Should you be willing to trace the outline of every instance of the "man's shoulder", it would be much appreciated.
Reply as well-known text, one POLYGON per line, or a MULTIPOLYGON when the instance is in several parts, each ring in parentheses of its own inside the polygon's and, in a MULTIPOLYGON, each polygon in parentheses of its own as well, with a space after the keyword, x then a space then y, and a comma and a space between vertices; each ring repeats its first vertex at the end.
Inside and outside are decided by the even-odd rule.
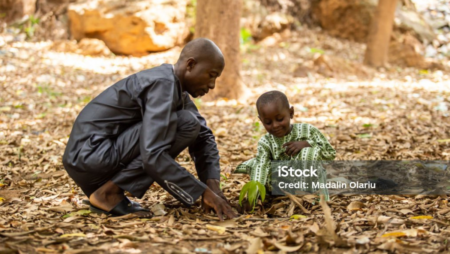
POLYGON ((144 85, 147 84, 151 84, 158 80, 165 80, 169 82, 175 82, 175 78, 173 74, 173 69, 172 65, 168 64, 162 64, 162 65, 152 68, 141 71, 135 74, 134 74, 138 82, 144 85))

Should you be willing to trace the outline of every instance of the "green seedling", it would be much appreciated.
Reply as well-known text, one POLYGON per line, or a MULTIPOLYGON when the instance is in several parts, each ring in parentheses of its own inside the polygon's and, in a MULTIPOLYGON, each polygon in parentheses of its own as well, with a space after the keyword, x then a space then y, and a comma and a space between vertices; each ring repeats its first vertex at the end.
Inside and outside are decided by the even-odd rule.
POLYGON ((256 181, 250 181, 244 185, 240 193, 239 202, 240 206, 242 206, 242 201, 247 195, 247 199, 249 203, 252 208, 251 212, 253 212, 257 202, 259 196, 264 203, 266 192, 265 186, 261 183, 256 181))
POLYGON ((369 124, 363 124, 362 127, 366 128, 370 128, 376 126, 373 124, 367 123, 369 124))
POLYGON ((359 138, 370 138, 373 136, 369 133, 362 133, 364 134, 361 134, 355 135, 359 138))
MULTIPOLYGON (((223 181, 227 181, 228 179, 224 174, 220 174, 221 177, 223 181)), ((224 184, 225 186, 225 183, 221 181, 220 184, 220 186, 219 186, 222 191, 224 184)))
POLYGON ((253 130, 256 132, 259 132, 261 130, 261 126, 260 122, 256 122, 253 124, 254 128, 253 130))
POLYGON ((324 54, 325 53, 324 50, 319 49, 315 48, 310 48, 310 53, 315 53, 324 54))
POLYGON ((59 92, 57 92, 52 89, 49 84, 42 84, 37 86, 38 94, 43 95, 45 94, 46 95, 53 99, 60 96, 62 94, 59 92))
POLYGON ((241 44, 246 44, 250 42, 252 38, 252 36, 250 30, 249 30, 245 28, 241 28, 240 33, 240 40, 241 44))

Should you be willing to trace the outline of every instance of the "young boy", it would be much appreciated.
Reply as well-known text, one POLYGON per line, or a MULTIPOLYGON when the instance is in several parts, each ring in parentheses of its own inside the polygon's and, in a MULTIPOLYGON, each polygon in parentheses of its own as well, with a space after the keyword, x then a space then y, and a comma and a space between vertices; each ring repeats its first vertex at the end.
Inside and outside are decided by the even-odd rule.
MULTIPOLYGON (((278 91, 271 91, 263 94, 258 98, 256 105, 259 116, 258 116, 268 133, 263 136, 258 142, 256 158, 244 162, 237 167, 235 173, 245 173, 250 174, 250 180, 259 182, 271 188, 270 183, 271 160, 295 160, 309 162, 324 160, 334 160, 336 153, 325 136, 315 127, 306 123, 299 123, 291 124, 291 120, 294 115, 294 108, 290 106, 286 95, 278 91)), ((318 180, 322 182, 326 181, 326 174, 321 174, 318 180)), ((321 191, 328 200, 328 193, 326 189, 321 191)))

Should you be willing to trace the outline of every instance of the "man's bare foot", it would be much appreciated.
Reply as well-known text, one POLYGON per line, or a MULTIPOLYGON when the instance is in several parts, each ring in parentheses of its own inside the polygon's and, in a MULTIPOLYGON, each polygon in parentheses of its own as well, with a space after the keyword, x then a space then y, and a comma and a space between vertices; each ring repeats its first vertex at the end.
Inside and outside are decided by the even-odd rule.
MULTIPOLYGON (((125 199, 124 191, 111 181, 108 181, 102 186, 93 193, 89 197, 90 204, 96 208, 100 209, 107 212, 111 212, 117 206, 125 199)), ((151 217, 154 215, 150 211, 146 210, 139 206, 132 204, 132 208, 128 208, 136 211, 132 213, 139 217, 151 217)))
POLYGON ((102 186, 93 193, 90 195, 89 200, 92 205, 103 210, 108 211, 112 210, 119 202, 125 198, 124 191, 111 181, 108 181, 102 186))

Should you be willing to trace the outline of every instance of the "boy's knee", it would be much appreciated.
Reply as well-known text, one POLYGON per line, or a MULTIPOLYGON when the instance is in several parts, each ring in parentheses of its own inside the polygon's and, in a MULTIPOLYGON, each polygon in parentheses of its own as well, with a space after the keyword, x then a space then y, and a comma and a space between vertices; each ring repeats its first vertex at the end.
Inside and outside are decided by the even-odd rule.
POLYGON ((182 110, 177 112, 178 120, 177 127, 180 131, 187 132, 191 134, 196 137, 198 134, 200 130, 201 125, 196 116, 191 112, 187 110, 182 110))

